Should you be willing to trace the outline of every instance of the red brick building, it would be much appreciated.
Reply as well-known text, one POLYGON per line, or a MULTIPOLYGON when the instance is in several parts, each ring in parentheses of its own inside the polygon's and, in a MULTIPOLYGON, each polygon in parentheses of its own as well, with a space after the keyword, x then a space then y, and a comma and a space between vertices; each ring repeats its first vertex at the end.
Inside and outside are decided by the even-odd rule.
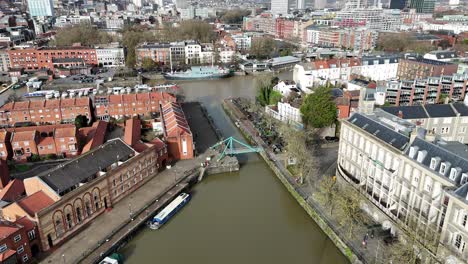
POLYGON ((194 147, 193 136, 180 104, 172 102, 169 102, 161 106, 161 117, 163 125, 164 138, 165 138, 170 156, 174 159, 178 160, 185 159, 192 159, 194 156, 194 147))
POLYGON ((103 96, 96 96, 95 101, 95 115, 98 120, 108 120, 111 118, 121 119, 125 117, 142 116, 149 116, 158 113, 161 104, 168 102, 175 102, 176 98, 174 95, 163 92, 148 92, 150 93, 127 94, 103 96))
POLYGON ((292 39, 294 34, 294 20, 292 20, 284 18, 278 18, 277 17, 275 26, 276 32, 276 37, 282 39, 292 39))
POLYGON ((11 158, 12 156, 12 149, 10 140, 11 133, 3 129, 4 130, 0 130, 0 160, 6 160, 11 158))
POLYGON ((28 234, 24 226, 16 222, 12 222, 4 220, 0 220, 0 263, 7 264, 24 263, 28 263, 31 259, 32 255, 29 240, 28 234))
POLYGON ((49 47, 27 48, 21 49, 15 48, 8 50, 9 60, 10 58, 10 64, 12 68, 23 68, 27 70, 34 70, 46 68, 47 69, 54 69, 54 65, 61 66, 68 64, 73 65, 79 63, 80 65, 84 64, 89 65, 98 65, 96 49, 87 47, 75 46, 77 47, 49 47))
POLYGON ((90 121, 92 116, 91 107, 91 100, 87 97, 82 97, 80 98, 56 99, 32 101, 12 102, 6 104, 0 107, 0 126, 13 126, 17 123, 26 122, 31 122, 40 125, 49 124, 72 123, 74 122, 76 116, 81 115, 85 115, 90 121))

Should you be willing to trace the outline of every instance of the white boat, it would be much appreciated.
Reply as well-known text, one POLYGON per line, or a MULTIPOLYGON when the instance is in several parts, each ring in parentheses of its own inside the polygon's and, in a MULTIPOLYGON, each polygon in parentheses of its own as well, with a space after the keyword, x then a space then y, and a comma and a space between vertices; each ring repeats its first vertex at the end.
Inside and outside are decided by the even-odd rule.
POLYGON ((45 99, 52 99, 54 95, 53 93, 48 93, 45 95, 45 99))
POLYGON ((55 93, 54 91, 54 96, 55 98, 59 98, 60 96, 60 92, 56 91, 55 93))
POLYGON ((68 96, 67 92, 63 92, 61 96, 61 98, 66 98, 68 96))
POLYGON ((72 98, 75 96, 75 92, 74 91, 70 91, 69 95, 71 99, 72 98))

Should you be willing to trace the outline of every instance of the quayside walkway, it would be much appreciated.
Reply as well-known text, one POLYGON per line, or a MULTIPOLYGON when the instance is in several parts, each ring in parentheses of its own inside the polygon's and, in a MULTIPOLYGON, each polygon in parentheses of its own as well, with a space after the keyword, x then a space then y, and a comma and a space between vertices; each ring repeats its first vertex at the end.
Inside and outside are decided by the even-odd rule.
MULTIPOLYGON (((106 212, 91 222, 89 226, 77 233, 74 237, 62 244, 41 261, 43 263, 78 263, 83 259, 82 263, 94 263, 86 256, 96 253, 100 255, 102 251, 98 251, 102 244, 108 243, 113 241, 105 242, 113 234, 124 228, 131 228, 129 224, 131 216, 134 218, 140 216, 135 214, 145 209, 150 204, 161 197, 179 183, 185 181, 190 174, 187 174, 200 166, 198 165, 206 159, 206 155, 201 155, 195 159, 180 161, 170 169, 162 171, 133 193, 115 204, 110 212, 106 212)), ((178 188, 173 190, 174 193, 178 188)))

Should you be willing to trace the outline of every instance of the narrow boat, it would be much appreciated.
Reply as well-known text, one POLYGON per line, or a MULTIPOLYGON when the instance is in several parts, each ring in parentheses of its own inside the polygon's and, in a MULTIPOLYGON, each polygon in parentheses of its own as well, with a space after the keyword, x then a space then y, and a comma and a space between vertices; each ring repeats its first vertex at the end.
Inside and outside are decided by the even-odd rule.
POLYGON ((164 224, 182 208, 186 205, 191 198, 190 194, 186 193, 182 193, 178 196, 161 211, 154 217, 149 225, 150 228, 154 230, 158 229, 164 224))

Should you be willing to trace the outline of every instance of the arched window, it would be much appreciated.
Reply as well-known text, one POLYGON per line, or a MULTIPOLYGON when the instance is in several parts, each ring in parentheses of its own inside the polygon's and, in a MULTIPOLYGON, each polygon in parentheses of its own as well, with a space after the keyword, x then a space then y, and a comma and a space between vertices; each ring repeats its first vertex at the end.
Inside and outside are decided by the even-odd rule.
POLYGON ((70 229, 73 227, 73 222, 72 218, 71 213, 67 213, 66 216, 67 228, 70 229))
POLYGON ((82 220, 82 215, 81 208, 79 207, 76 208, 76 213, 77 221, 79 224, 82 220))

